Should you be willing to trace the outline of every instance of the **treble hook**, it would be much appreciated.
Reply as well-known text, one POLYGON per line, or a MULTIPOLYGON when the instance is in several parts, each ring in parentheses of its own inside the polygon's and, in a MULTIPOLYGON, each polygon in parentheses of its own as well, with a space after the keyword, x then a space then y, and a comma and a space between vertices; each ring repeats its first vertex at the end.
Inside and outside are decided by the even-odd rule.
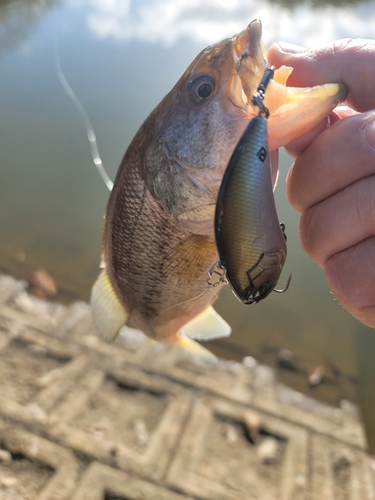
POLYGON ((227 284, 228 282, 226 275, 226 269, 224 265, 222 264, 220 260, 218 260, 211 269, 208 270, 208 274, 209 278, 205 279, 210 288, 211 287, 216 287, 221 284, 227 284), (214 275, 218 277, 217 281, 213 282, 214 276, 214 275))
POLYGON ((293 275, 290 275, 287 281, 286 285, 284 289, 279 290, 275 288, 273 290, 274 292, 279 293, 283 293, 287 291, 289 287, 291 279, 291 276, 293 275))

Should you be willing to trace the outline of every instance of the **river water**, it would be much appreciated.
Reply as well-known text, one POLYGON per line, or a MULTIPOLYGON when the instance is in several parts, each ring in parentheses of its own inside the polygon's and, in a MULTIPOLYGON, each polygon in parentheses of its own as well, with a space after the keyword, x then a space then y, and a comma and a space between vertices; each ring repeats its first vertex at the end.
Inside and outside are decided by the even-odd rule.
MULTIPOLYGON (((335 0, 322 2, 233 0, 77 0, 7 0, 0 3, 0 133, 1 155, 0 212, 0 269, 22 278, 38 267, 44 267, 56 279, 60 300, 88 299, 90 287, 98 272, 102 219, 109 193, 94 167, 85 130, 78 112, 63 89, 56 74, 56 52, 66 77, 81 101, 93 124, 104 165, 112 179, 130 141, 147 115, 171 88, 197 53, 207 45, 242 30, 255 17, 263 21, 263 39, 267 47, 278 39, 304 45, 328 42, 345 37, 371 38, 375 24, 375 3, 335 0)), ((294 370, 279 369, 279 379, 299 390, 334 405, 344 404, 348 398, 362 406, 371 451, 375 454, 375 395, 374 388, 375 334, 350 317, 334 299, 326 285, 323 272, 302 251, 298 237, 298 217, 285 200, 284 181, 291 159, 281 151, 280 177, 276 197, 280 219, 286 224, 288 237, 288 257, 283 277, 293 274, 291 287, 285 295, 272 294, 266 301, 250 308, 241 305, 228 289, 224 290, 216 307, 234 329, 229 339, 212 343, 212 350, 223 356, 239 360, 247 355, 275 366, 280 349, 288 349, 296 355, 294 370), (323 383, 315 389, 308 387, 307 372, 319 364, 326 368, 323 383)))

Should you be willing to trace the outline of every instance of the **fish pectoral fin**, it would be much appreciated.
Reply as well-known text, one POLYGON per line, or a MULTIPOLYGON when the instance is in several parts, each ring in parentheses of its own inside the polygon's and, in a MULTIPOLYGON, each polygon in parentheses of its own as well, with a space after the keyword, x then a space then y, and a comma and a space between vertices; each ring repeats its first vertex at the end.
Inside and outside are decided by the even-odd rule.
POLYGON ((105 268, 99 275, 91 290, 90 302, 94 325, 98 331, 104 335, 107 340, 112 341, 116 338, 121 328, 125 323, 128 317, 128 314, 119 300, 113 288, 105 268))
POLYGON ((211 364, 217 364, 218 360, 216 356, 211 352, 207 349, 202 346, 198 343, 182 334, 182 333, 178 332, 177 336, 173 342, 184 349, 188 351, 192 354, 197 356, 203 360, 211 364))
POLYGON ((207 341, 219 338, 228 337, 231 333, 231 328, 227 322, 218 314, 212 306, 210 306, 192 320, 183 326, 180 331, 184 335, 192 339, 203 341, 207 341))

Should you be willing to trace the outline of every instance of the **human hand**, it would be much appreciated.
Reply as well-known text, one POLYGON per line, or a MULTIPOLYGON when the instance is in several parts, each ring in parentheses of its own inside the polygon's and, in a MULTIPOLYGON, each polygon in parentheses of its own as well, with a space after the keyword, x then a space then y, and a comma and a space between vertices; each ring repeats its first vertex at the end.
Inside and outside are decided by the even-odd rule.
POLYGON ((295 68, 287 84, 293 86, 312 86, 325 83, 344 83, 349 91, 345 106, 337 107, 330 117, 330 126, 324 121, 307 134, 289 144, 286 150, 296 158, 288 174, 286 185, 288 198, 293 207, 301 214, 299 229, 302 246, 309 256, 324 269, 329 287, 341 304, 355 317, 368 326, 375 328, 375 86, 375 40, 341 40, 332 44, 315 49, 304 49, 293 46, 274 44, 268 52, 268 61, 277 67, 283 64, 295 68))

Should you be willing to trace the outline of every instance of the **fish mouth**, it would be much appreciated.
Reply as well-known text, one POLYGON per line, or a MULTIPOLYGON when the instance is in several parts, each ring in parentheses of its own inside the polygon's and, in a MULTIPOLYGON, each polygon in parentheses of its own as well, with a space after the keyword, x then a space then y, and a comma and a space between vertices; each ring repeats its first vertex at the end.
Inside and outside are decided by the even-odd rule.
POLYGON ((250 23, 246 29, 233 38, 233 43, 235 66, 235 71, 229 79, 227 89, 233 104, 245 113, 254 115, 258 113, 251 101, 252 96, 254 95, 268 65, 266 58, 267 53, 261 40, 262 32, 262 25, 260 20, 256 19, 250 23))
MULTIPOLYGON (((269 83, 265 93, 264 103, 270 113, 268 122, 270 150, 276 149, 282 146, 311 129, 327 116, 347 95, 347 91, 344 85, 334 83, 305 88, 287 87, 287 81, 294 68, 282 66, 275 70, 274 77, 269 83)), ((262 22, 257 18, 249 24, 247 28, 232 39, 233 44, 234 70, 228 80, 227 94, 231 103, 236 109, 241 111, 241 117, 248 120, 258 115, 259 109, 252 104, 251 100, 259 85, 265 71, 269 66, 267 59, 267 52, 262 42, 262 22)))

